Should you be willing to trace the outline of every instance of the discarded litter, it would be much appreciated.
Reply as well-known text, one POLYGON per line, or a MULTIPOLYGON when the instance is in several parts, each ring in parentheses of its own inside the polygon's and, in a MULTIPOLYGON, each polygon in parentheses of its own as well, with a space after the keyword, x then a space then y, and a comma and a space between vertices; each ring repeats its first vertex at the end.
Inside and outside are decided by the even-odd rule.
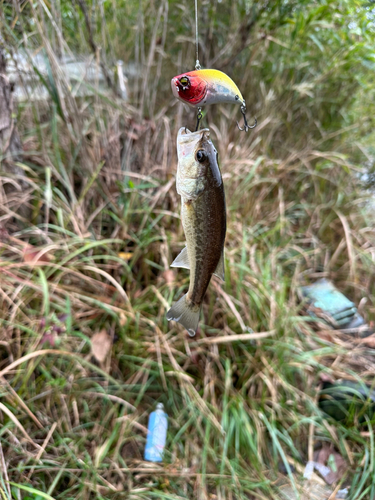
POLYGON ((317 463, 319 462, 314 462, 314 466, 316 470, 320 473, 323 478, 326 479, 328 475, 332 472, 331 469, 323 464, 317 463))
POLYGON ((329 382, 324 382, 319 397, 319 407, 327 414, 338 421, 345 420, 348 416, 356 414, 360 423, 365 421, 365 413, 371 420, 375 412, 375 391, 365 384, 361 384, 350 380, 344 380, 342 381, 333 383, 329 382))
POLYGON ((302 300, 307 301, 307 314, 312 317, 319 318, 335 329, 346 329, 350 330, 357 329, 361 337, 366 336, 372 333, 369 328, 366 328, 366 323, 364 319, 358 312, 355 304, 339 291, 330 280, 323 278, 311 285, 300 287, 299 292, 302 300))
POLYGON ((332 327, 345 325, 352 320, 357 311, 355 304, 345 297, 341 292, 337 290, 333 283, 326 279, 320 279, 312 285, 301 287, 301 290, 303 297, 308 299, 309 306, 308 313, 312 316, 322 317, 322 314, 325 314, 324 320, 331 323, 332 327))
POLYGON ((315 462, 311 461, 308 461, 305 468, 303 476, 306 479, 310 480, 314 471, 315 462))
MULTIPOLYGON (((320 474, 327 484, 331 485, 338 482, 344 475, 347 468, 347 464, 341 454, 335 450, 333 446, 324 442, 322 447, 314 452, 313 460, 307 462, 304 472, 303 477, 309 481, 313 480, 313 475, 314 469, 320 474)), ((340 498, 346 498, 344 496, 340 498)))
POLYGON ((349 493, 349 492, 348 488, 343 488, 345 489, 340 489, 336 494, 336 499, 346 499, 349 493))
POLYGON ((168 415, 164 411, 164 407, 162 403, 158 403, 155 411, 151 413, 149 417, 147 438, 144 457, 146 461, 157 462, 161 462, 165 445, 168 425, 168 415))
MULTIPOLYGON (((308 480, 311 480, 314 469, 325 479, 332 473, 332 469, 329 467, 321 463, 313 461, 309 461, 306 465, 304 472, 303 477, 308 480)), ((331 484, 331 481, 327 481, 328 484, 331 484)))

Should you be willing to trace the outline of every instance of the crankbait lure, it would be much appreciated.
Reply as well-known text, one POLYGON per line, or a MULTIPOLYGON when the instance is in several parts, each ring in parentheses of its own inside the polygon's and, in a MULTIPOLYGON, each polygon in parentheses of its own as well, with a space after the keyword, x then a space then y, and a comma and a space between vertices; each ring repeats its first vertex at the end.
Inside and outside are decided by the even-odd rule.
POLYGON ((201 117, 201 106, 222 103, 233 103, 240 104, 242 113, 244 120, 244 128, 240 128, 238 124, 239 129, 247 131, 253 128, 257 125, 256 118, 254 125, 249 126, 246 119, 246 103, 240 91, 234 81, 224 73, 218 70, 212 69, 200 69, 189 72, 173 77, 171 81, 173 95, 193 108, 198 108, 198 115, 197 130, 201 117))

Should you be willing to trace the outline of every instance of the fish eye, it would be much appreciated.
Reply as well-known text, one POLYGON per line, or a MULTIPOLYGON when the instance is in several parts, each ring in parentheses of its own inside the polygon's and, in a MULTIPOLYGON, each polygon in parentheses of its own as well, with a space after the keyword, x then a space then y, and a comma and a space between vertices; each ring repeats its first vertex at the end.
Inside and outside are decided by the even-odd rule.
POLYGON ((198 150, 196 154, 196 158, 198 162, 204 162, 206 160, 207 156, 207 155, 204 150, 198 150))

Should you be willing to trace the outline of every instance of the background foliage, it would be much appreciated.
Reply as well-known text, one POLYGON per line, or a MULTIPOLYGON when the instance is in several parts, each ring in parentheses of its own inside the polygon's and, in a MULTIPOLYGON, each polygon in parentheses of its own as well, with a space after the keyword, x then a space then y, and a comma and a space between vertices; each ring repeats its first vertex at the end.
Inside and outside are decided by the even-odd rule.
POLYGON ((331 442, 349 465, 339 487, 350 486, 350 499, 375 498, 373 422, 350 411, 345 422, 330 420, 316 405, 321 380, 346 378, 373 385, 374 364, 372 347, 348 336, 313 328, 300 313, 297 286, 326 275, 357 304, 368 321, 374 321, 374 237, 372 180, 374 167, 374 121, 375 17, 373 4, 353 0, 331 1, 199 1, 200 59, 203 66, 223 70, 236 81, 247 101, 249 118, 256 115, 259 126, 249 135, 237 131, 238 108, 220 106, 205 110, 204 124, 208 124, 219 155, 228 201, 228 231, 226 245, 226 281, 222 288, 214 279, 205 300, 202 326, 196 339, 189 339, 179 325, 167 323, 164 312, 188 285, 188 274, 169 270, 169 265, 184 243, 174 179, 176 168, 175 137, 180 126, 194 127, 195 115, 173 99, 170 90, 170 77, 194 68, 194 2, 97 0, 0 1, 1 42, 11 60, 21 53, 33 66, 33 77, 49 98, 18 103, 17 116, 24 151, 15 164, 4 156, 1 173, 1 396, 2 496, 9 498, 151 498, 270 499, 298 493, 302 470, 316 448, 331 442), (164 403, 170 422, 165 463, 157 467, 142 461, 148 415, 158 400, 164 403), (105 85, 68 81, 61 69, 61 58, 72 56, 92 59, 104 75, 105 85), (115 64, 118 59, 123 60, 129 93, 128 103, 119 98, 115 64), (49 72, 42 74, 33 61, 38 53, 44 57, 49 72), (255 340, 248 337, 251 331, 270 334, 255 340))

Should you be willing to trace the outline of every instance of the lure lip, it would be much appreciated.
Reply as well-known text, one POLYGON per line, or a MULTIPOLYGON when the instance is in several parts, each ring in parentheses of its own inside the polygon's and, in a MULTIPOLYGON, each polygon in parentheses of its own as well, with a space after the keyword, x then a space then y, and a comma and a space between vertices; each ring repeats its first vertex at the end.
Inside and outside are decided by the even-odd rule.
POLYGON ((177 98, 180 98, 179 93, 178 79, 177 77, 173 77, 171 80, 171 87, 173 95, 177 98))

